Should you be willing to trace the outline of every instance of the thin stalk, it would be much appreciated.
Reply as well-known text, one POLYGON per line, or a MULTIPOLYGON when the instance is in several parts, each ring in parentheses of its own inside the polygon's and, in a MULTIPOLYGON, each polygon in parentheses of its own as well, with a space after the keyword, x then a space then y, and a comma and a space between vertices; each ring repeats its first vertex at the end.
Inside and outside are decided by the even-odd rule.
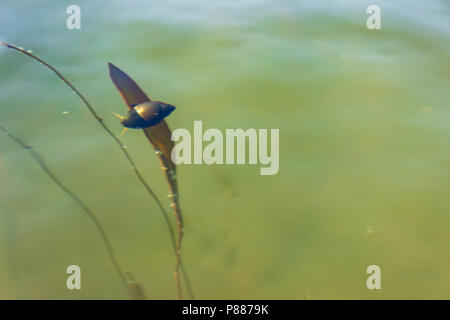
POLYGON ((0 130, 13 141, 24 149, 28 151, 32 157, 39 165, 42 169, 64 193, 68 196, 85 212, 95 225, 106 246, 110 259, 114 266, 123 284, 132 298, 133 296, 130 290, 129 283, 126 276, 123 272, 116 258, 110 241, 106 233, 95 215, 89 207, 86 206, 76 194, 63 184, 49 168, 41 156, 28 144, 18 137, 10 133, 0 124, 0 130))
MULTIPOLYGON (((28 56, 42 64, 56 74, 64 83, 68 85, 83 102, 86 106, 92 115, 99 123, 102 127, 119 146, 131 166, 131 167, 141 183, 149 194, 157 204, 161 211, 166 222, 168 230, 170 234, 172 245, 177 259, 176 270, 177 274, 179 267, 182 270, 187 288, 191 299, 195 299, 193 293, 187 273, 181 259, 180 251, 181 247, 177 244, 181 244, 181 237, 178 237, 178 243, 177 243, 174 231, 171 224, 167 213, 159 200, 153 191, 145 181, 140 172, 136 166, 134 161, 120 140, 114 134, 104 122, 104 120, 99 116, 86 98, 54 67, 39 58, 32 53, 14 45, 0 41, 0 45, 17 51, 28 56)), ((181 297, 181 286, 178 278, 177 283, 178 296, 181 297)), ((180 219, 177 218, 178 229, 180 230, 180 219)), ((182 228, 180 233, 182 237, 182 228)))
MULTIPOLYGON (((168 182, 169 188, 169 193, 168 197, 170 200, 170 206, 174 213, 177 225, 177 232, 178 236, 175 247, 176 253, 176 263, 175 267, 174 276, 176 281, 179 294, 179 299, 182 299, 181 292, 181 285, 179 281, 179 276, 178 274, 181 267, 182 269, 182 260, 181 255, 182 241, 184 233, 184 229, 183 218, 180 207, 179 202, 179 195, 177 182, 176 169, 174 165, 168 161, 166 157, 162 153, 158 153, 162 167, 168 182)), ((188 290, 190 290, 190 286, 187 285, 188 290)), ((192 296, 192 292, 188 293, 192 296)))

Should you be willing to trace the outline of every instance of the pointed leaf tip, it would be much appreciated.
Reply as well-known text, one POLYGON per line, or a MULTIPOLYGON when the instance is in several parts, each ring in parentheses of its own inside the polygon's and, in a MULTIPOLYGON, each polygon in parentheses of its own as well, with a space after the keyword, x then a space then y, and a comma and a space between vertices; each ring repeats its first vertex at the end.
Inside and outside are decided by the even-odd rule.
POLYGON ((130 78, 127 74, 115 66, 111 63, 108 63, 110 74, 111 79, 114 84, 120 93, 123 99, 127 105, 130 110, 134 107, 133 106, 144 102, 151 101, 148 97, 140 88, 135 81, 130 78))

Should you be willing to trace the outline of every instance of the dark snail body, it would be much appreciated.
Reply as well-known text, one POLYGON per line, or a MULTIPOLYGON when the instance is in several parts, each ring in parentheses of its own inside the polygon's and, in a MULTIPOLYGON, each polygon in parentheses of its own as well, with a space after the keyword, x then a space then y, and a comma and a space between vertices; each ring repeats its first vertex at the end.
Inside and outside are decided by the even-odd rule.
POLYGON ((135 106, 130 110, 127 118, 122 119, 121 123, 124 127, 128 128, 139 129, 143 129, 148 127, 153 126, 159 123, 173 111, 176 108, 172 105, 157 101, 147 101, 149 102, 142 103, 135 106))

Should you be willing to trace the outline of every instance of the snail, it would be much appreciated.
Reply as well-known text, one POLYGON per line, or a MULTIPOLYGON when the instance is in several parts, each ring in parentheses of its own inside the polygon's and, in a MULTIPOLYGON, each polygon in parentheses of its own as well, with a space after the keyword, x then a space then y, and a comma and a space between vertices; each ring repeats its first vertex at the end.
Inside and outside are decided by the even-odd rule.
POLYGON ((176 110, 174 106, 163 102, 157 101, 149 101, 135 105, 132 105, 132 109, 128 112, 128 117, 124 117, 118 114, 113 112, 114 115, 121 119, 121 124, 125 127, 123 131, 119 137, 123 135, 128 128, 137 129, 144 129, 158 124, 174 110, 176 110))

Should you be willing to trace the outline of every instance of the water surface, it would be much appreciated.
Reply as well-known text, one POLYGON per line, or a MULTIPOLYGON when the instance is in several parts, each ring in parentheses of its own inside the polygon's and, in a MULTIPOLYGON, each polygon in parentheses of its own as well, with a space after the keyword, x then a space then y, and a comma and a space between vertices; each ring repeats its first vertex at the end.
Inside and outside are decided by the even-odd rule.
MULTIPOLYGON (((258 166, 231 165, 213 166, 179 166, 178 175, 186 227, 183 254, 198 298, 246 299, 371 298, 450 298, 448 189, 450 152, 449 133, 449 4, 443 0, 425 1, 412 5, 407 1, 378 1, 382 15, 382 30, 370 31, 365 26, 369 1, 192 1, 167 1, 100 2, 78 1, 82 15, 81 30, 68 30, 65 24, 67 3, 44 1, 2 1, 0 13, 0 39, 29 49, 58 68, 85 95, 116 134, 123 129, 110 111, 125 114, 126 109, 108 76, 106 63, 111 61, 135 79, 151 98, 174 104, 178 109, 167 119, 171 128, 193 128, 193 120, 202 120, 205 128, 280 128, 280 172, 274 176, 260 176, 258 166), (367 265, 378 264, 382 270, 382 290, 374 292, 365 287, 367 265)), ((53 74, 26 57, 4 48, 0 49, 0 123, 35 147, 58 177, 92 208, 108 233, 122 266, 143 284, 150 298, 175 298, 175 288, 172 273, 175 262, 166 227, 156 204, 146 193, 116 145, 93 118, 79 99, 53 74)), ((94 225, 76 205, 47 177, 27 153, 1 134, 0 147, 0 298, 44 299, 49 298, 127 298, 94 225), (66 266, 77 263, 82 269, 82 290, 70 291, 65 288, 66 266)), ((148 182, 168 208, 166 183, 153 150, 141 132, 132 130, 122 138, 148 182)))

